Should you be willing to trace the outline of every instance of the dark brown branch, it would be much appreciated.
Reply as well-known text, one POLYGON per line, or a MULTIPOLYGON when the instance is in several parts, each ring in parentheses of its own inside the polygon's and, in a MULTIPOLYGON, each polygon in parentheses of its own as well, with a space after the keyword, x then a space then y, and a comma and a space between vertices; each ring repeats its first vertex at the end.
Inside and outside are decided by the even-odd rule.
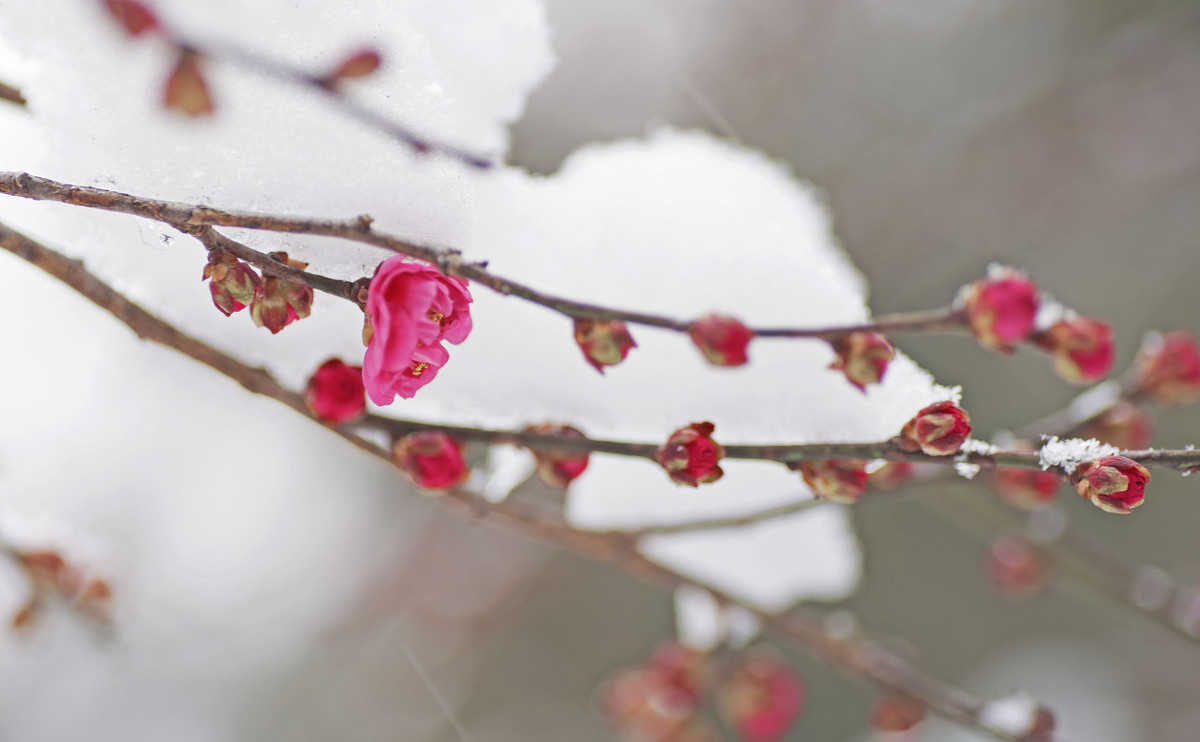
MULTIPOLYGON (((626 322, 687 333, 690 322, 664 316, 614 309, 549 294, 490 272, 484 263, 464 262, 458 250, 417 244, 372 229, 370 216, 363 216, 350 220, 320 220, 238 211, 145 198, 97 188, 70 185, 24 173, 0 172, 0 193, 38 200, 52 201, 134 215, 168 224, 188 233, 199 227, 235 227, 284 233, 323 236, 359 242, 416 258, 437 265, 443 272, 473 281, 506 296, 513 296, 551 309, 571 318, 626 322)), ((962 315, 953 309, 946 309, 882 316, 867 324, 819 328, 751 328, 756 334, 765 337, 833 340, 854 332, 874 330, 893 334, 907 332, 961 332, 965 327, 962 315)))
POLYGON ((27 106, 27 101, 24 97, 19 89, 0 81, 0 98, 21 107, 27 106))
MULTIPOLYGON (((475 493, 460 490, 446 493, 441 500, 457 507, 473 518, 482 518, 595 562, 613 565, 635 578, 669 588, 690 584, 710 592, 720 604, 739 605, 755 614, 765 628, 794 641, 846 673, 877 687, 916 699, 940 715, 1009 742, 1018 742, 1017 738, 982 722, 981 703, 962 691, 935 679, 905 660, 860 637, 839 637, 830 634, 819 619, 796 612, 781 615, 757 610, 708 585, 690 579, 648 560, 636 550, 636 540, 628 534, 595 532, 575 529, 540 508, 510 500, 494 505, 475 493)), ((80 261, 72 260, 0 223, 0 246, 63 281, 131 328, 138 336, 177 350, 240 383, 250 391, 267 396, 314 420, 300 395, 283 387, 265 370, 248 365, 184 333, 128 300, 85 269, 80 261)), ((332 429, 344 439, 383 460, 390 461, 389 452, 343 428, 332 429)))
POLYGON ((308 286, 312 288, 353 302, 361 308, 365 307, 365 281, 347 281, 336 279, 295 268, 279 261, 270 256, 220 234, 214 228, 205 226, 193 227, 184 225, 181 230, 195 237, 210 251, 222 251, 259 268, 265 274, 308 286))

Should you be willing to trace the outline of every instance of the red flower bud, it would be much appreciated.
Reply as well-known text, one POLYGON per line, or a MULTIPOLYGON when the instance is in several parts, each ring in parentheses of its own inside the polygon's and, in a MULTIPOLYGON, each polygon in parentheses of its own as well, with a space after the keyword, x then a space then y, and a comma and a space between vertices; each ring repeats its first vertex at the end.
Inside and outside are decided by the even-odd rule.
POLYGON ((1059 472, 1009 468, 997 468, 993 475, 994 486, 1003 499, 1011 505, 1023 510, 1033 510, 1049 505, 1054 499, 1060 484, 1059 472))
POLYGON ((897 695, 886 695, 877 698, 870 710, 870 727, 876 731, 887 733, 897 733, 907 731, 923 721, 926 715, 926 709, 925 705, 909 697, 897 695))
POLYGON ((1135 394, 1145 395, 1165 405, 1178 405, 1194 403, 1200 398, 1200 345, 1190 332, 1181 330, 1163 334, 1149 333, 1142 344, 1133 368, 1133 389, 1135 394))
POLYGON ((1114 348, 1112 340, 1112 328, 1108 323, 1087 317, 1076 317, 1058 322, 1036 338, 1037 345, 1051 354, 1055 371, 1062 378, 1070 383, 1081 384, 1093 383, 1106 377, 1110 371, 1114 361, 1114 348))
POLYGON ((624 360, 630 349, 637 347, 624 322, 618 321, 604 321, 575 319, 575 339, 587 359, 600 373, 604 374, 604 367, 619 364, 624 360))
POLYGON ((393 454, 393 462, 409 475, 419 487, 432 490, 447 489, 459 484, 467 479, 469 472, 463 459, 460 444, 444 433, 432 431, 424 431, 408 435, 395 443, 393 454))
POLYGON ((676 430, 668 439, 666 443, 657 453, 657 459, 675 483, 694 487, 719 480, 724 475, 717 462, 724 456, 724 448, 711 438, 716 427, 710 422, 701 422, 676 430))
POLYGON ((210 291, 215 306, 226 316, 241 310, 252 303, 263 291, 262 281, 252 268, 227 253, 212 250, 209 254, 209 261, 205 266, 203 272, 203 280, 209 280, 210 291))
POLYGON ((365 388, 362 378, 362 367, 351 366, 336 358, 325 361, 309 379, 304 396, 307 407, 320 419, 331 424, 340 424, 357 418, 364 412, 366 403, 365 388))
MULTIPOLYGON (((309 316, 314 296, 313 289, 307 285, 264 274, 262 292, 251 302, 251 316, 256 326, 267 327, 274 335, 295 320, 309 316)), ((286 252, 271 252, 270 257, 293 268, 304 270, 308 263, 289 259, 286 252)))
POLYGON ((986 348, 1003 353, 1012 353, 1016 344, 1026 339, 1032 333, 1040 301, 1040 293, 1036 285, 1023 274, 1010 267, 1004 266, 989 271, 989 276, 971 284, 964 289, 963 306, 970 326, 977 339, 986 348))
POLYGON ((130 36, 136 37, 146 33, 159 30, 161 27, 154 13, 145 5, 134 0, 104 0, 104 5, 109 14, 121 25, 130 36))
POLYGON ((853 504, 866 489, 867 477, 865 462, 854 460, 830 460, 803 461, 795 465, 809 488, 818 498, 841 504, 853 504))
POLYGON ((365 49, 359 51, 347 58, 332 72, 321 80, 322 84, 329 85, 345 79, 364 77, 373 73, 381 66, 381 57, 378 51, 371 49, 365 49))
POLYGON ((896 440, 896 444, 901 450, 910 451, 922 450, 926 455, 937 456, 952 455, 958 453, 971 431, 968 414, 952 402, 942 401, 930 405, 923 409, 905 425, 896 440))
POLYGON ((702 690, 709 671, 707 655, 671 641, 659 647, 644 666, 622 670, 605 683, 599 698, 600 709, 607 720, 628 738, 650 742, 714 742, 717 738, 706 725, 698 723, 694 717, 700 706, 702 690))
POLYGON ((1079 494, 1107 512, 1126 514, 1143 502, 1145 485, 1150 481, 1151 477, 1147 469, 1134 460, 1122 456, 1110 455, 1079 465, 1069 478, 1079 494))
POLYGON ((199 64, 200 56, 196 51, 183 48, 175 67, 168 78, 164 91, 164 103, 167 108, 195 117, 213 113, 214 107, 208 88, 199 64))
POLYGON ((867 474, 867 486, 874 489, 889 490, 899 487, 911 480, 914 474, 914 466, 911 462, 897 461, 887 461, 867 474))
POLYGON ((727 677, 717 691, 718 709, 725 720, 744 742, 775 742, 787 734, 801 715, 805 704, 805 690, 799 678, 784 661, 772 653, 757 652, 747 656, 727 677))
POLYGON ((830 369, 842 371, 850 383, 863 392, 868 384, 880 383, 889 363, 895 356, 894 348, 884 335, 873 331, 862 331, 848 334, 830 342, 837 356, 830 369))
POLYGON ((746 364, 748 360, 746 352, 747 346, 754 336, 753 332, 740 321, 731 317, 711 314, 691 323, 688 328, 689 335, 694 343, 703 353, 710 363, 720 366, 737 366, 746 364))
POLYGON ((1154 425, 1149 415, 1139 406, 1131 402, 1123 400, 1118 402, 1100 416, 1086 424, 1081 431, 1081 437, 1097 439, 1101 442, 1126 450, 1144 449, 1149 445, 1153 437, 1154 425))
POLYGON ((1044 589, 1047 583, 1048 568, 1040 552, 1026 540, 1017 536, 1008 535, 997 538, 992 544, 987 554, 984 567, 986 573, 994 587, 1002 594, 1011 599, 1022 600, 1034 597, 1044 589))
MULTIPOLYGON (((585 451, 579 452, 540 450, 532 449, 536 462, 536 470, 539 477, 548 487, 563 490, 588 467, 589 453, 585 451)), ((527 426, 524 431, 542 435, 552 435, 567 439, 585 439, 585 435, 575 427, 553 424, 543 424, 535 426, 527 426)))

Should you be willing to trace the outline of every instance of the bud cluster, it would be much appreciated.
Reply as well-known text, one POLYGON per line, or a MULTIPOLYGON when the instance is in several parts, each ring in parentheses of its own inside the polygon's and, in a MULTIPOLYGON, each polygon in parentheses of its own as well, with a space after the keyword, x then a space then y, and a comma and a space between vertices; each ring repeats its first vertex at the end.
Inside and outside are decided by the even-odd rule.
POLYGON ((699 422, 677 430, 672 434, 657 454, 657 460, 675 483, 693 487, 717 481, 724 475, 718 463, 724 456, 724 448, 711 437, 716 427, 710 422, 699 422))

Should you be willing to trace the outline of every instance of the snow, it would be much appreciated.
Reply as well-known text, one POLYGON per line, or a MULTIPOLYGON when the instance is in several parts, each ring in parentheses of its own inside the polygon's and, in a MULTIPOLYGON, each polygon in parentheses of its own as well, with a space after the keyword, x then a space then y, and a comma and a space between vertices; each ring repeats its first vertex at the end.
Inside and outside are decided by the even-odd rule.
POLYGON ((956 473, 961 477, 968 480, 972 479, 977 475, 981 468, 980 465, 963 462, 956 462, 954 466, 956 473))
POLYGON ((981 439, 970 438, 964 441, 959 454, 964 454, 975 453, 987 455, 997 452, 1000 448, 981 439))
POLYGON ((1085 439, 1073 438, 1060 440, 1056 435, 1044 439, 1039 454, 1039 463, 1043 471, 1052 467, 1059 467, 1072 474, 1079 464, 1105 456, 1119 453, 1120 448, 1108 444, 1104 444, 1095 439, 1085 439))
POLYGON ((714 649, 720 644, 726 632, 721 607, 710 592, 687 584, 676 589, 674 594, 677 637, 682 643, 696 650, 707 651, 714 649))
POLYGON ((1038 703, 1026 692, 1016 692, 1010 695, 985 702, 978 713, 982 722, 1016 738, 1022 736, 1030 730, 1035 722, 1038 703))

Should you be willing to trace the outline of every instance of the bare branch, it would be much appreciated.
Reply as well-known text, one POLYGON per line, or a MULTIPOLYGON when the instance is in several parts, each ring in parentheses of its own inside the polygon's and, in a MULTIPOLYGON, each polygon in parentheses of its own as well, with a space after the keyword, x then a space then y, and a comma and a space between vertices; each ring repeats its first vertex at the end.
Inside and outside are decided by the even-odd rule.
MULTIPOLYGON (((464 262, 458 250, 419 244, 373 230, 370 217, 364 216, 348 220, 321 220, 226 210, 205 206, 158 200, 91 187, 71 185, 22 173, 0 172, 0 193, 38 200, 52 201, 134 215, 161 222, 191 234, 199 227, 235 227, 284 233, 323 236, 359 242, 416 258, 437 265, 443 272, 473 281, 506 296, 513 296, 545 307, 571 318, 626 322, 686 333, 691 322, 663 316, 604 307, 547 293, 488 271, 485 263, 464 262)), ((871 330, 892 334, 910 332, 966 332, 965 318, 951 307, 927 311, 882 316, 869 323, 823 328, 750 328, 760 337, 820 339, 830 341, 852 333, 871 330)))

